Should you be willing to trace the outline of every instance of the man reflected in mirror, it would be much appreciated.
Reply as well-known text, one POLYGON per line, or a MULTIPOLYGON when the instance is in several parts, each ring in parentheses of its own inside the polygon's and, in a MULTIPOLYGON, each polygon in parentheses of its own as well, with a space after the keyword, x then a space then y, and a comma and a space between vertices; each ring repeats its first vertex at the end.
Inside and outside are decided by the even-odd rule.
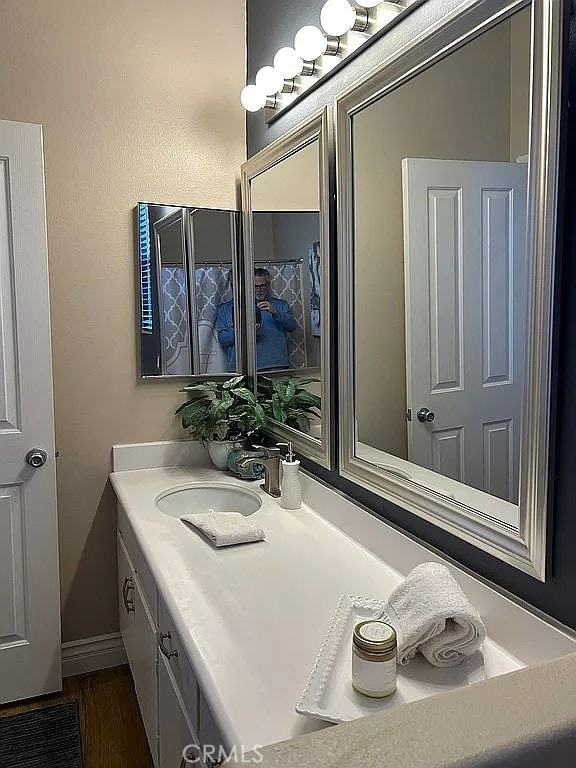
MULTIPOLYGON (((298 324, 288 303, 284 300, 271 295, 271 275, 267 269, 257 268, 254 272, 256 352, 257 370, 282 370, 290 367, 288 349, 287 334, 296 330, 298 324)), ((234 315, 234 305, 232 301, 222 303, 218 309, 217 320, 218 339, 227 355, 228 371, 232 372, 236 370, 234 315)))

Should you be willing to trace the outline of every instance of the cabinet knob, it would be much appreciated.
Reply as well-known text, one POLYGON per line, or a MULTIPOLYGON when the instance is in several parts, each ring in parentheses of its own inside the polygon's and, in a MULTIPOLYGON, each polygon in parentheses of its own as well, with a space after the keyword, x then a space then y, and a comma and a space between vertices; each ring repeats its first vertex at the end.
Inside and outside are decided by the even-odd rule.
POLYGON ((161 652, 167 659, 176 658, 178 657, 178 649, 170 649, 166 648, 164 641, 167 640, 171 640, 171 632, 167 632, 165 633, 160 633, 158 639, 158 645, 161 652))
POLYGON ((130 577, 125 577, 122 591, 124 606, 127 613, 135 612, 135 606, 133 598, 129 597, 129 593, 134 591, 134 580, 130 577))

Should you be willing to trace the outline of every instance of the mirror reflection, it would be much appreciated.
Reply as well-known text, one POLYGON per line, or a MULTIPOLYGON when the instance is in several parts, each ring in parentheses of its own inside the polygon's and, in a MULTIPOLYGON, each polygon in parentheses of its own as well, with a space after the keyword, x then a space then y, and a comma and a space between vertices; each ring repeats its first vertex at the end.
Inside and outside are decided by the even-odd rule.
POLYGON ((353 116, 354 286, 356 456, 449 496, 517 528, 520 422, 522 409, 527 318, 527 278, 531 269, 526 248, 531 42, 530 10, 525 8, 353 116))
POLYGON ((321 292, 322 265, 320 219, 318 142, 314 141, 271 167, 251 180, 252 236, 254 263, 254 327, 257 371, 266 374, 261 380, 276 382, 278 402, 274 419, 317 437, 321 436, 320 406, 322 343, 321 292))
POLYGON ((319 213, 315 211, 259 212, 253 214, 253 236, 255 260, 254 281, 257 370, 264 371, 288 369, 316 368, 320 367, 320 240, 319 213))
POLYGON ((235 289, 235 276, 238 248, 238 213, 233 211, 141 203, 137 208, 138 230, 138 259, 140 278, 141 375, 145 377, 168 375, 187 376, 237 372, 235 330, 238 298, 235 289))

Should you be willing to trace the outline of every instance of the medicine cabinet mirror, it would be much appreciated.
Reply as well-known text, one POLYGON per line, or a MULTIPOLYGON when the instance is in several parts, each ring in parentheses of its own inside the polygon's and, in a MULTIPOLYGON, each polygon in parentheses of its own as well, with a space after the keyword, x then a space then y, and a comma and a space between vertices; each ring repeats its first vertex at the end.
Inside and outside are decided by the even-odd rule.
POLYGON ((137 205, 137 259, 139 278, 139 319, 141 376, 145 378, 168 376, 226 376, 241 370, 243 355, 243 333, 235 331, 242 328, 238 268, 239 238, 239 213, 235 211, 145 203, 137 205))
POLYGON ((242 168, 242 186, 244 219, 248 370, 255 380, 255 385, 272 403, 272 433, 276 438, 291 441, 307 455, 325 466, 330 466, 329 292, 328 161, 329 120, 326 110, 253 157, 242 168))
POLYGON ((545 579, 546 527, 548 498, 551 326, 557 210, 559 49, 561 38, 561 0, 504 3, 491 1, 470 3, 420 38, 419 42, 337 100, 337 148, 339 224, 340 348, 342 352, 340 462, 341 474, 541 580, 545 579))

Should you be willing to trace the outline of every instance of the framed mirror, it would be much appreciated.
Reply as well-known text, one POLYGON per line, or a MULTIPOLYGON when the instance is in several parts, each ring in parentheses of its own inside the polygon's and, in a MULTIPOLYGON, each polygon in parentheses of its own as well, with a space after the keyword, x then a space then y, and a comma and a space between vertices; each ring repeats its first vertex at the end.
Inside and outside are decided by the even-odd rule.
POLYGON ((561 0, 537 0, 533 2, 467 2, 435 28, 423 30, 417 42, 337 100, 337 120, 340 327, 342 359, 340 459, 341 474, 537 578, 545 580, 548 491, 552 309, 557 208, 561 13, 561 0))
POLYGON ((137 232, 137 259, 139 299, 140 370, 142 378, 157 377, 227 376, 241 371, 244 352, 243 334, 235 331, 242 326, 242 309, 239 299, 239 213, 234 211, 139 202, 136 212, 137 232))
POLYGON ((271 419, 273 436, 280 440, 293 442, 297 450, 326 467, 330 466, 330 373, 328 160, 329 120, 327 109, 253 157, 242 168, 242 188, 244 219, 248 370, 271 419))

